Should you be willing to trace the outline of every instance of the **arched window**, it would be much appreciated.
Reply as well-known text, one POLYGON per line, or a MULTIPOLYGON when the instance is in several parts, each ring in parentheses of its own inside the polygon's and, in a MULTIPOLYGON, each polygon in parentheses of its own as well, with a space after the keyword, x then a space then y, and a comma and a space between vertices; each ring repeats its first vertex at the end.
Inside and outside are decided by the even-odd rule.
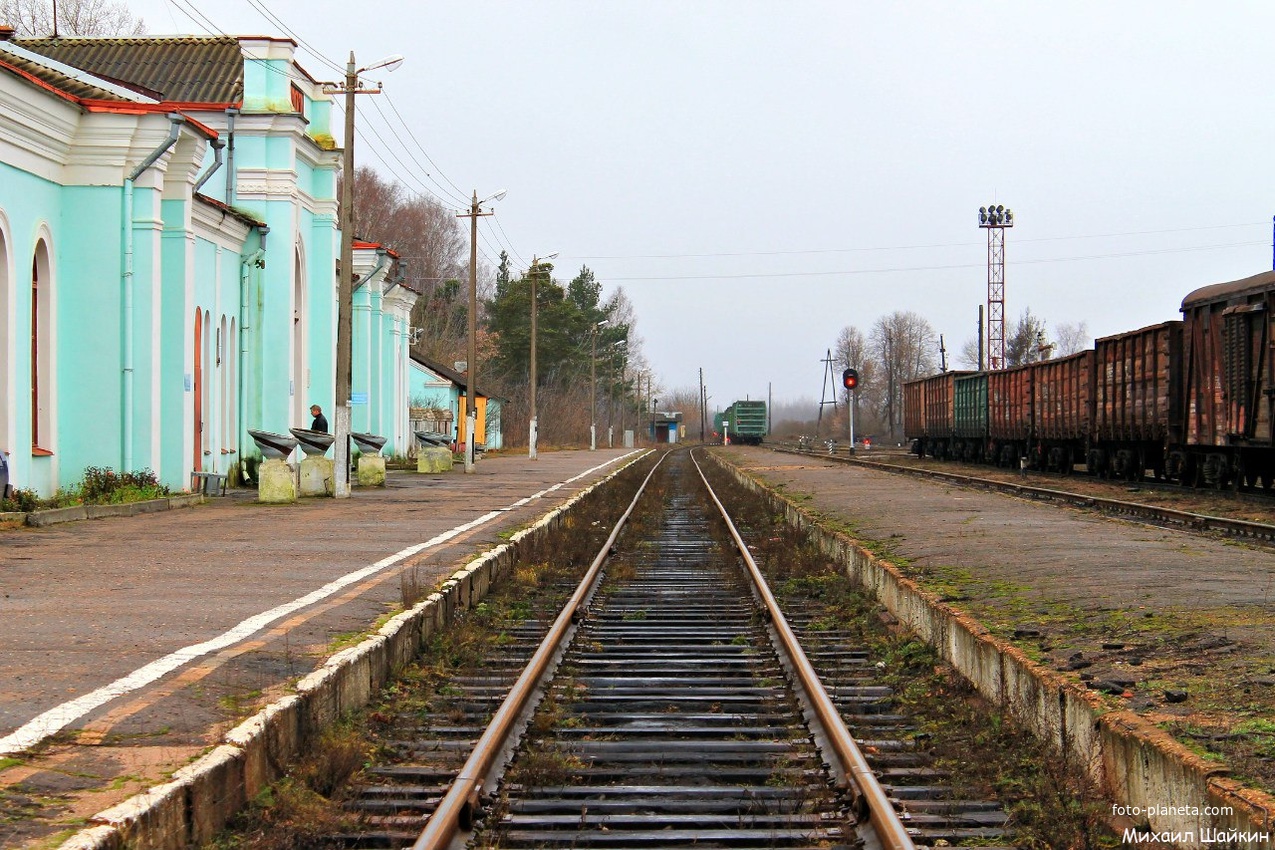
POLYGON ((56 443, 54 419, 55 401, 55 376, 53 361, 55 331, 52 306, 53 284, 47 243, 42 238, 37 244, 32 260, 30 341, 31 383, 31 434, 33 454, 42 455, 52 454, 56 443))
POLYGON ((293 325, 292 340, 293 363, 292 368, 292 418, 297 427, 307 428, 310 421, 305 413, 312 401, 308 399, 308 359, 306 355, 307 339, 306 305, 304 279, 303 254, 298 247, 294 256, 293 325))

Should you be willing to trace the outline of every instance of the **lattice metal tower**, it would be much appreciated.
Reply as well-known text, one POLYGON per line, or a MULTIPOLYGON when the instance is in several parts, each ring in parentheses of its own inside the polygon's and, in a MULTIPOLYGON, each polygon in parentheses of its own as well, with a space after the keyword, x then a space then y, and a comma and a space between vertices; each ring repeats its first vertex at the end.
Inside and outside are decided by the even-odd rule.
POLYGON ((988 315, 987 319, 988 335, 988 370, 1005 369, 1005 317, 1004 313, 1005 295, 1005 229, 1014 225, 1013 212, 1002 205, 991 205, 979 208, 979 227, 988 230, 988 315))

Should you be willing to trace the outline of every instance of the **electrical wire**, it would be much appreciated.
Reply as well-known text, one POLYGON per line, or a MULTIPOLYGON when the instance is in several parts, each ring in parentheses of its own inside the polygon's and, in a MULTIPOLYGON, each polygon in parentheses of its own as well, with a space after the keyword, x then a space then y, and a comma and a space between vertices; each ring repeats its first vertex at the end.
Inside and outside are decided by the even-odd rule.
MULTIPOLYGON (((982 244, 973 242, 857 247, 853 248, 812 249, 740 252, 627 255, 582 255, 579 259, 594 260, 710 258, 767 256, 830 254, 951 248, 956 247, 973 247, 982 244)), ((1127 232, 1062 236, 1015 238, 1014 244, 1041 242, 1167 234, 1259 226, 1266 226, 1269 222, 1249 222, 1230 224, 1127 232)))
POLYGON ((278 27, 308 53, 338 73, 344 75, 347 69, 335 61, 330 59, 291 29, 277 16, 257 0, 246 0, 249 4, 271 23, 278 27))
MULTIPOLYGON (((704 280, 850 276, 854 275, 938 271, 986 267, 980 263, 964 263, 960 264, 862 269, 827 271, 723 274, 689 275, 668 275, 625 277, 608 276, 608 282, 704 280)), ((1256 241, 1115 253, 1032 259, 1014 259, 1014 266, 1123 258, 1129 257, 1217 250, 1269 244, 1264 240, 1256 241)))

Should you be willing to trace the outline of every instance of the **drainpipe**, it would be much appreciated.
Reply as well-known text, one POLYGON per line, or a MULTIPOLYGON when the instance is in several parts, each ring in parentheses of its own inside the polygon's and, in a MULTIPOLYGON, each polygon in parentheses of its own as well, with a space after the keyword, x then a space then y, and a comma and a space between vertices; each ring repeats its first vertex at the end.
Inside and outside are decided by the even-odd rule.
POLYGON ((235 118, 241 111, 237 108, 231 107, 226 110, 227 118, 227 133, 228 141, 227 158, 226 193, 225 198, 227 205, 234 206, 235 200, 236 181, 234 161, 235 147, 235 118))
POLYGON ((170 135, 139 165, 129 174, 124 183, 123 241, 124 267, 122 283, 123 333, 122 402, 122 472, 133 471, 134 463, 132 441, 133 428, 134 372, 133 343, 134 327, 133 305, 134 299, 134 243, 133 228, 134 184, 136 179, 149 168, 177 142, 185 117, 177 113, 169 113, 170 135))
MULTIPOLYGON (((270 227, 262 225, 258 228, 259 246, 255 252, 241 256, 241 300, 239 320, 239 333, 240 353, 238 364, 240 374, 237 376, 239 397, 237 430, 240 447, 244 444, 242 438, 246 430, 246 423, 255 419, 248 415, 247 405, 249 398, 248 389, 249 377, 255 374, 256 364, 250 362, 250 351, 254 346, 249 344, 249 330, 253 335, 253 340, 258 329, 250 316, 252 301, 250 293, 251 268, 264 269, 267 237, 270 227)), ((247 479, 246 469, 243 465, 243 454, 240 450, 242 479, 247 479)))
POLYGON ((226 144, 219 139, 213 139, 211 143, 214 155, 214 161, 201 177, 199 177, 193 188, 193 192, 198 192, 201 188, 213 175, 218 170, 222 164, 222 149, 226 144))
POLYGON ((385 268, 389 260, 388 252, 383 248, 377 248, 377 255, 378 257, 376 266, 366 275, 359 279, 354 285, 355 290, 369 281, 385 268))

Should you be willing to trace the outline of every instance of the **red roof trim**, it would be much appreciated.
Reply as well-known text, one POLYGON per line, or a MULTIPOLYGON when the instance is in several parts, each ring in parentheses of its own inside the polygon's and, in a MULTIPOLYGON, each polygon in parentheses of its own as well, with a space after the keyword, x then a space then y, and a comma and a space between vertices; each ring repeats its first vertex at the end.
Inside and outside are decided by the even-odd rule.
POLYGON ((73 103, 82 103, 81 99, 76 96, 64 91, 5 61, 0 60, 0 66, 42 89, 73 103))
POLYGON ((355 239, 352 245, 353 249, 371 250, 380 249, 384 250, 392 257, 399 260, 400 256, 394 249, 390 249, 380 243, 371 242, 355 239))
POLYGON ((132 114, 136 115, 178 112, 183 115, 191 126, 210 139, 215 139, 219 137, 218 132, 183 111, 186 107, 175 103, 163 102, 156 104, 148 104, 106 101, 80 99, 79 102, 90 112, 118 114, 132 114))

